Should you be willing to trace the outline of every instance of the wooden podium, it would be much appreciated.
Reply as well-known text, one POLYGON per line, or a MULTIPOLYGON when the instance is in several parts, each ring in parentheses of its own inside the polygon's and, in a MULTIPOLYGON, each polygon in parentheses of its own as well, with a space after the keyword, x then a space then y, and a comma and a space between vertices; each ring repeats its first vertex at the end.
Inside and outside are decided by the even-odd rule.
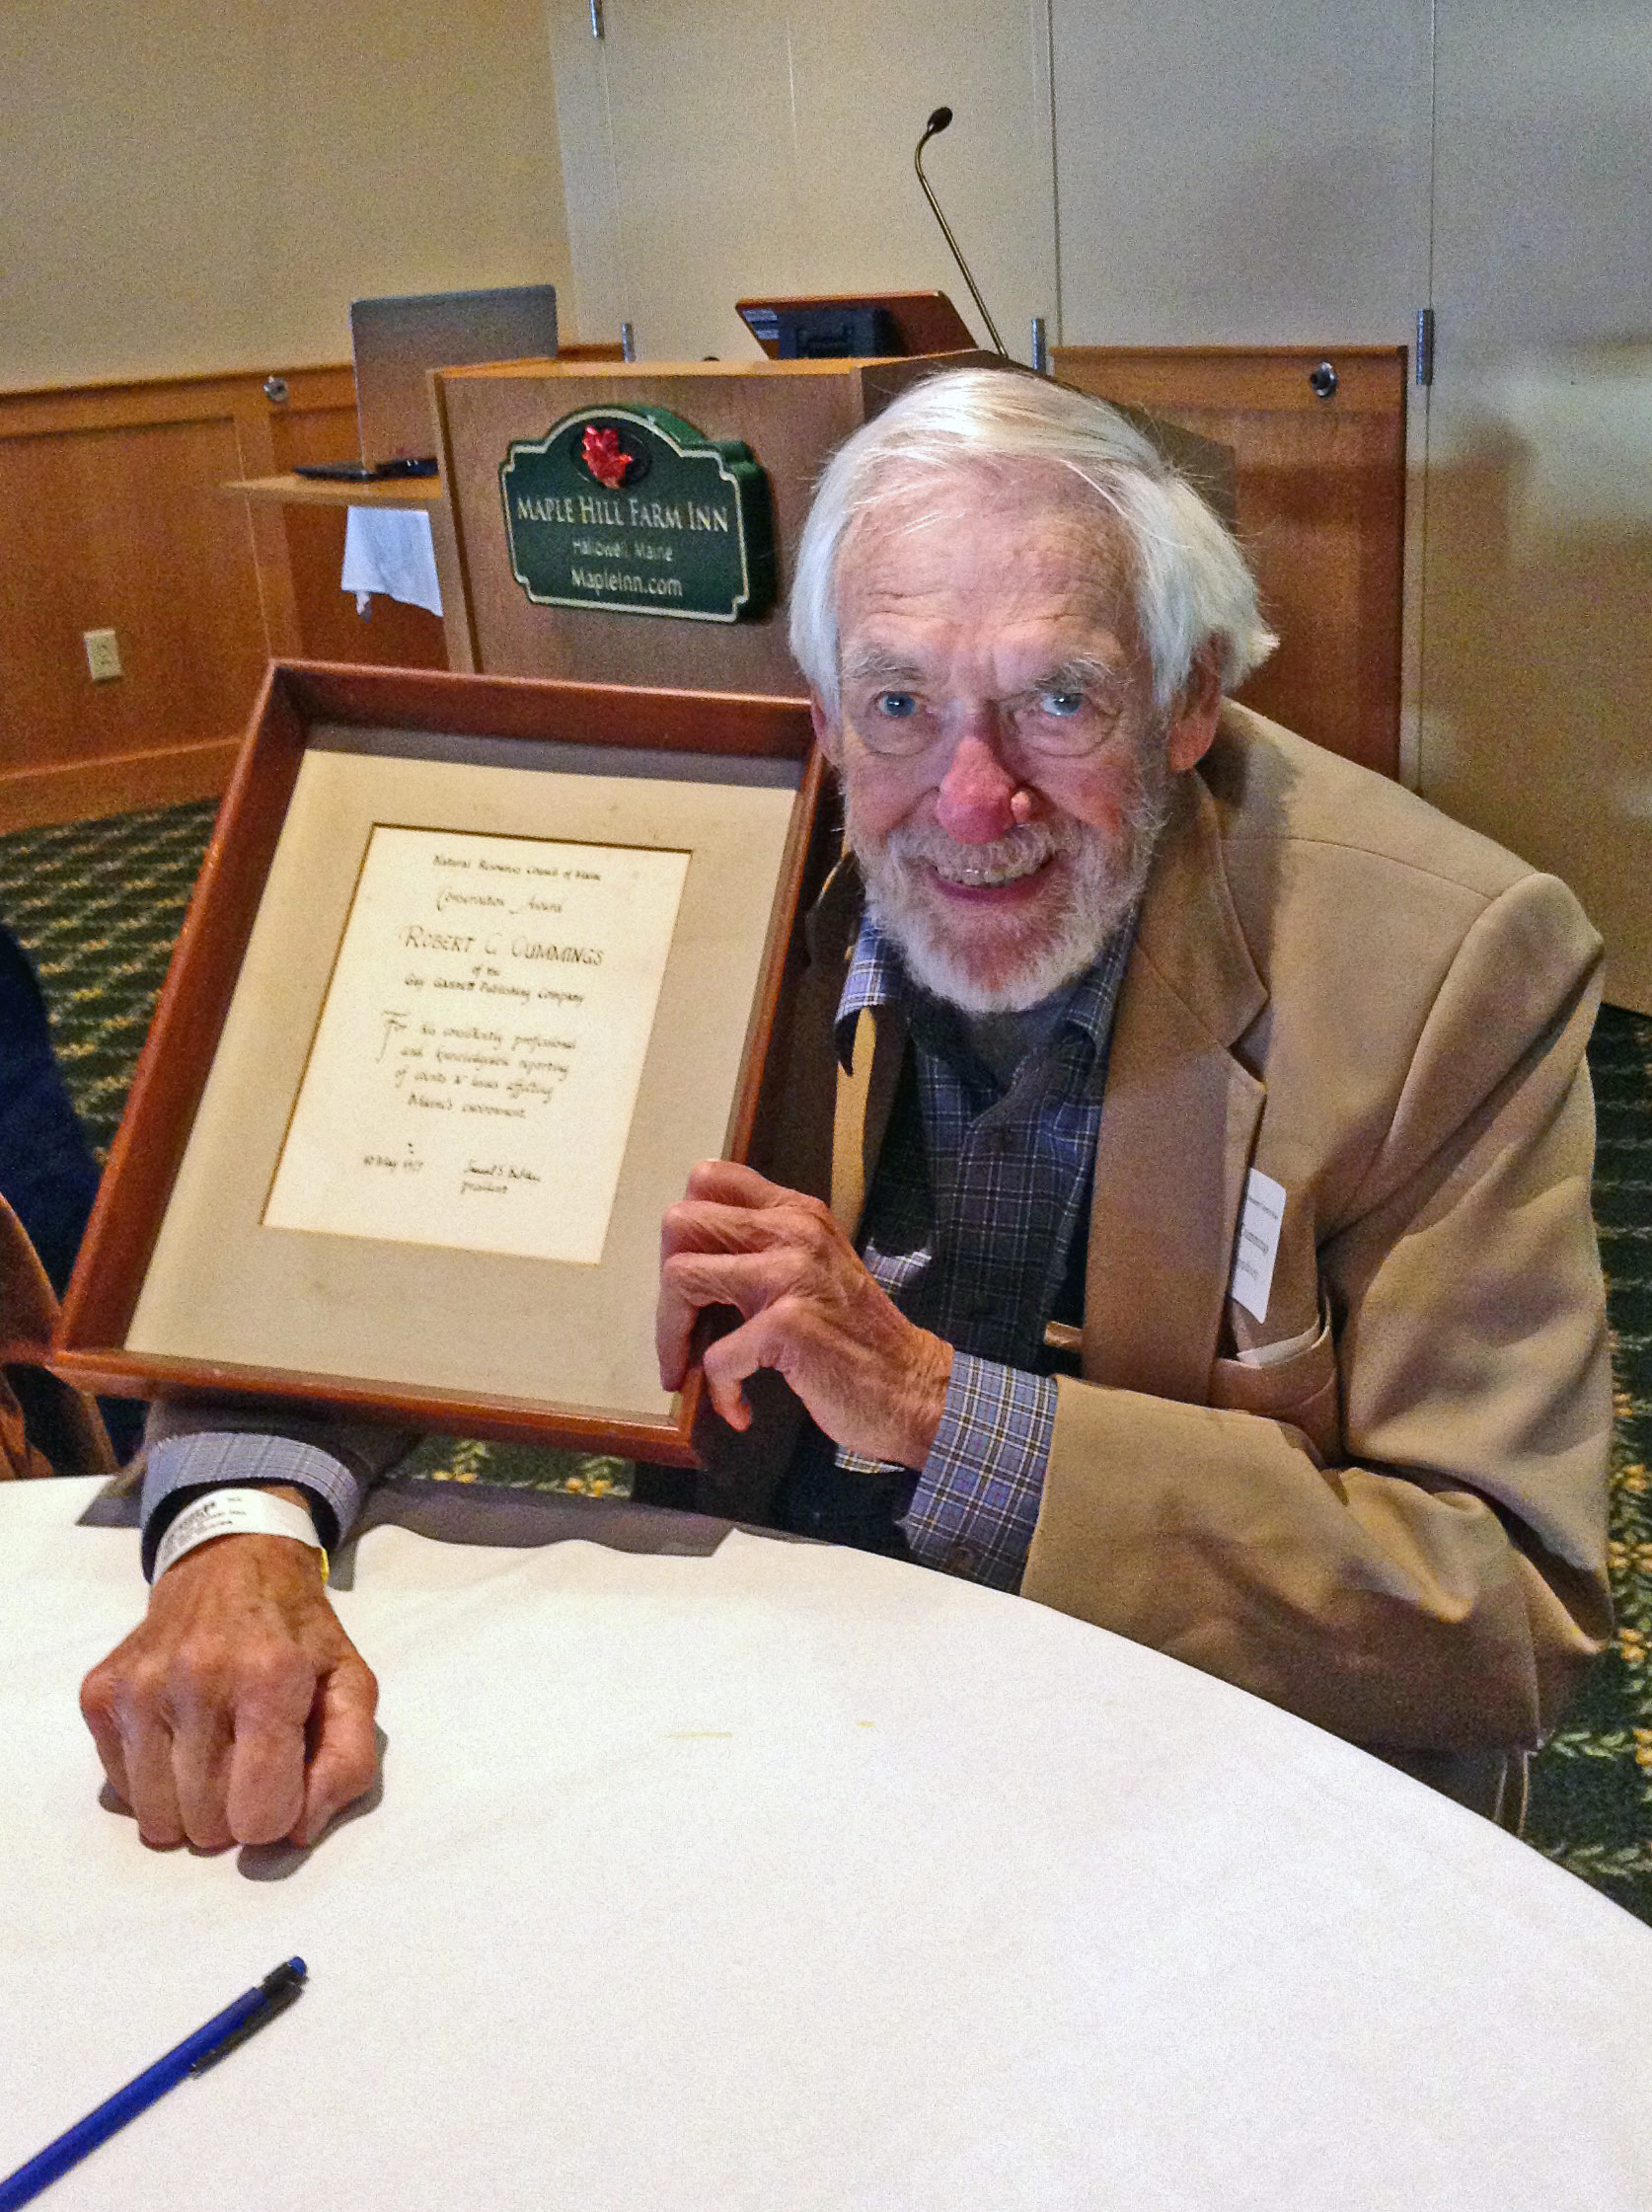
POLYGON ((939 368, 995 364, 994 353, 963 351, 902 358, 628 364, 532 361, 440 370, 434 374, 441 471, 447 489, 460 583, 446 618, 449 663, 455 669, 797 698, 803 685, 787 647, 785 606, 796 545, 820 469, 836 445, 914 383, 939 368), (778 587, 772 607, 754 618, 723 623, 533 603, 513 572, 501 500, 500 470, 514 444, 543 438, 552 425, 582 409, 638 407, 664 409, 711 440, 742 442, 767 476, 772 497, 778 587))

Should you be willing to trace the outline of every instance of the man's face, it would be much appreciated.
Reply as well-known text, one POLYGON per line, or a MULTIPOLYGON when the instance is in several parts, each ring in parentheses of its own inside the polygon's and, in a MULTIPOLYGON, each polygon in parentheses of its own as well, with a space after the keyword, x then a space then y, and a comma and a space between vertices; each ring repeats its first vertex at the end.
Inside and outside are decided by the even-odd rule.
POLYGON ((923 985, 975 1013, 1034 1005, 1089 964, 1139 896, 1172 771, 1191 766, 1210 743, 1219 704, 1215 683, 1202 676, 1167 717, 1153 706, 1151 668, 1137 629, 1125 538, 1096 496, 1056 466, 975 467, 893 491, 848 536, 837 571, 842 704, 835 720, 816 705, 816 727, 845 784, 850 842, 862 865, 873 912, 923 985))

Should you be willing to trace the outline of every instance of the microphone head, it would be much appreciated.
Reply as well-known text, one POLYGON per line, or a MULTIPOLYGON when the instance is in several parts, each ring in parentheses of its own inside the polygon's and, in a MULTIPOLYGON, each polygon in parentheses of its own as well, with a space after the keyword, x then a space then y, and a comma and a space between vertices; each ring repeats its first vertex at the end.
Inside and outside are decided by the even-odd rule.
POLYGON ((924 136, 929 137, 944 131, 950 124, 953 118, 953 112, 948 106, 939 106, 933 111, 926 123, 924 136))

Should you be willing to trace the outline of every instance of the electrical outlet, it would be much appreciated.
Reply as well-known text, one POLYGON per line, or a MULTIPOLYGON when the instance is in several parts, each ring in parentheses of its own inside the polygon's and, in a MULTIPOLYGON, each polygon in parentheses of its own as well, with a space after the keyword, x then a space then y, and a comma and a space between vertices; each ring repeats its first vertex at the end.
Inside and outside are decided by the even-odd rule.
POLYGON ((121 678, 122 671, 117 635, 113 629, 85 631, 83 638, 89 673, 94 684, 121 678))

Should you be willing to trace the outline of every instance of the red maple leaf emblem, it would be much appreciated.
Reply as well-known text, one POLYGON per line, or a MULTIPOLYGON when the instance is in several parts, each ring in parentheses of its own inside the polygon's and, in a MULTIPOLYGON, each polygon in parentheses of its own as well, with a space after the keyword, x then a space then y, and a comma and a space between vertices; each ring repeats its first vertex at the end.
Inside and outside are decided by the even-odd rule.
POLYGON ((582 434, 580 457, 592 476, 607 489, 618 489, 622 484, 633 465, 633 457, 622 451, 619 431, 614 428, 600 428, 587 423, 582 434))

